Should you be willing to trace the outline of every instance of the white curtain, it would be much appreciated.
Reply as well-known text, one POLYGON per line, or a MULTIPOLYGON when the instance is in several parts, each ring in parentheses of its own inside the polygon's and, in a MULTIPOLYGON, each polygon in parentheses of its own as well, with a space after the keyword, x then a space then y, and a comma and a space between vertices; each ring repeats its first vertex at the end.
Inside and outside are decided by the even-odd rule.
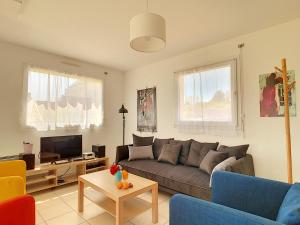
POLYGON ((181 131, 191 133, 206 133, 216 135, 236 135, 239 129, 238 118, 236 78, 236 64, 235 60, 204 67, 202 67, 175 73, 177 87, 176 122, 175 124, 181 131))
POLYGON ((96 126, 101 126, 103 122, 103 82, 100 80, 52 71, 35 68, 29 68, 25 76, 26 85, 24 95, 25 93, 25 108, 24 113, 25 125, 28 127, 32 127, 40 131, 55 130, 58 128, 79 128, 84 129, 96 126))

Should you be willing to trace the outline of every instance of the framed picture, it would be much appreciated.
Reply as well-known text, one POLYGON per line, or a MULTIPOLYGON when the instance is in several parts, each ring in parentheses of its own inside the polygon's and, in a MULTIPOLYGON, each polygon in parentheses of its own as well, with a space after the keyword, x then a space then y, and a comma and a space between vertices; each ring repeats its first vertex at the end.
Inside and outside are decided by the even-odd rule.
POLYGON ((157 130, 157 114, 156 93, 156 87, 152 88, 148 88, 140 90, 137 91, 137 130, 141 132, 156 132, 157 130))
MULTIPOLYGON (((283 83, 281 75, 277 73, 271 73, 267 74, 263 74, 259 76, 260 96, 260 117, 280 117, 284 116, 284 94, 283 83)), ((296 116, 296 88, 295 86, 288 92, 289 102, 289 108, 290 116, 296 116)), ((288 84, 292 84, 295 83, 295 70, 290 70, 287 75, 288 77, 288 84)))

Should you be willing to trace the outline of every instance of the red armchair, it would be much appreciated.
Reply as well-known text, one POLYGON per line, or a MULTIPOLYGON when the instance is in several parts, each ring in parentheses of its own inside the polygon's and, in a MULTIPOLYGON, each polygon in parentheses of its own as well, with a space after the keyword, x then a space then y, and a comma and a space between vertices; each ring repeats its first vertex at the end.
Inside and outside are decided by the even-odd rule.
POLYGON ((0 224, 3 225, 35 225, 35 202, 33 197, 28 195, 25 195, 21 196, 4 201, 0 201, 0 224))

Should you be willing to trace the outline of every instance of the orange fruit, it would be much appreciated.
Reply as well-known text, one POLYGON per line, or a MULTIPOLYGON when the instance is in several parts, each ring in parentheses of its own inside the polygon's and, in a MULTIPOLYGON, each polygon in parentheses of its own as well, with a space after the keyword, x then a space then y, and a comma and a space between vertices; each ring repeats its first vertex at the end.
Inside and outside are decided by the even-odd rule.
POLYGON ((124 188, 123 187, 123 183, 122 182, 118 182, 117 184, 117 188, 120 189, 124 188))
POLYGON ((128 189, 129 187, 129 186, 128 182, 123 182, 123 189, 128 189))
POLYGON ((127 180, 128 178, 128 172, 125 170, 122 171, 122 176, 124 180, 127 180))

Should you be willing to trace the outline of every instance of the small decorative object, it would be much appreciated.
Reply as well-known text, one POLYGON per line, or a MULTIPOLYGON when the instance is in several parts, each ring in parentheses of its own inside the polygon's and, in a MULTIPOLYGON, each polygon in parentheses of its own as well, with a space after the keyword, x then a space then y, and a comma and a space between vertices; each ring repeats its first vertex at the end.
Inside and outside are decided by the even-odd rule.
POLYGON ((116 172, 114 176, 115 176, 115 182, 118 183, 121 181, 122 181, 122 174, 120 170, 116 172))
POLYGON ((156 87, 152 87, 154 88, 147 88, 142 90, 138 90, 137 93, 137 130, 141 132, 156 132, 157 130, 157 115, 156 94, 156 87))
POLYGON ((25 154, 32 154, 33 150, 33 144, 25 142, 23 142, 24 155, 25 154))
POLYGON ((115 180, 116 186, 118 189, 126 189, 133 188, 133 184, 128 182, 128 177, 129 175, 127 171, 126 170, 122 170, 121 166, 117 165, 118 164, 113 164, 110 169, 110 173, 115 176, 115 180))
POLYGON ((123 147, 125 143, 125 114, 129 112, 128 111, 124 106, 122 103, 122 107, 119 109, 119 113, 123 114, 123 147))
MULTIPOLYGON (((259 76, 260 96, 260 117, 285 117, 285 110, 284 87, 284 82, 281 73, 278 71, 267 74, 263 74, 259 76)), ((292 87, 288 91, 289 115, 290 116, 296 116, 296 99, 295 76, 295 70, 287 71, 287 83, 292 87)))

